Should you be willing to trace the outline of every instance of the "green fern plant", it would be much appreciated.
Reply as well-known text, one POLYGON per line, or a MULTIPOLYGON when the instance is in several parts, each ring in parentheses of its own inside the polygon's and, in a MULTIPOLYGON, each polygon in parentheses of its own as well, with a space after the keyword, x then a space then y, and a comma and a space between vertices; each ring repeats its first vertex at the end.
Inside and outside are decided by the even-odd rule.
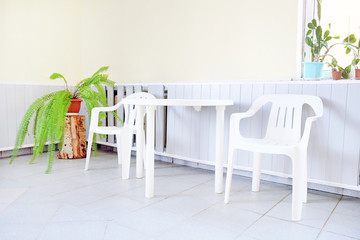
MULTIPOLYGON (((20 124, 17 135, 13 152, 10 160, 10 164, 13 162, 23 144, 25 138, 28 133, 31 119, 35 116, 33 127, 34 139, 34 143, 33 156, 30 163, 34 162, 37 156, 41 155, 44 151, 45 146, 48 144, 48 165, 45 173, 50 173, 54 161, 56 148, 56 143, 60 143, 58 145, 61 151, 64 134, 64 126, 66 115, 72 99, 78 98, 84 100, 87 110, 89 119, 91 119, 91 111, 94 107, 107 106, 107 99, 103 84, 113 88, 115 82, 108 79, 108 75, 103 73, 109 70, 107 66, 101 68, 90 77, 82 80, 77 84, 74 92, 70 91, 66 80, 60 73, 53 73, 49 78, 53 80, 58 79, 63 79, 65 83, 65 90, 61 90, 56 92, 47 94, 39 98, 32 103, 26 112, 20 124)), ((106 119, 106 114, 102 112, 99 117, 99 125, 105 117, 106 119)), ((117 116, 115 112, 110 112, 116 119, 122 123, 121 119, 117 116)), ((96 144, 94 140, 93 150, 96 150, 96 144)), ((93 138, 96 138, 95 133, 93 138)))

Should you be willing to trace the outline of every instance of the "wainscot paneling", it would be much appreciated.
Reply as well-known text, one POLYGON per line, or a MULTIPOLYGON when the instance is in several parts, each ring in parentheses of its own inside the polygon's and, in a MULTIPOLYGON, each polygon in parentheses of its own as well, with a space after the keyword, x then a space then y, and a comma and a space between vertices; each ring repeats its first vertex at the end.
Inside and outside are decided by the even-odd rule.
MULTIPOLYGON (((234 101, 235 105, 228 107, 225 112, 225 142, 224 160, 226 165, 230 113, 246 111, 257 97, 266 94, 282 94, 287 93, 317 95, 324 101, 324 116, 313 125, 308 152, 308 165, 309 181, 313 183, 359 191, 360 131, 360 113, 359 109, 360 97, 360 82, 354 81, 329 81, 307 82, 303 81, 289 82, 243 83, 203 84, 188 84, 118 85, 114 88, 107 88, 108 98, 108 104, 112 105, 134 92, 145 91, 153 94, 158 98, 167 98, 230 99, 234 101)), ((186 107, 161 107, 156 110, 156 130, 155 148, 157 155, 203 164, 214 165, 215 153, 215 109, 211 107, 204 107, 199 111, 186 107)), ((26 110, 35 99, 49 92, 58 90, 64 87, 53 85, 42 85, 0 84, 0 107, 2 114, 0 121, 0 151, 7 151, 12 149, 15 141, 17 129, 26 110)), ((291 163, 286 156, 270 155, 264 155, 263 167, 264 173, 276 176, 291 177, 291 163)), ((251 121, 245 121, 240 130, 244 135, 262 137, 265 133, 267 124, 266 119, 269 113, 269 106, 265 106, 251 121)), ((235 164, 238 169, 251 170, 252 162, 252 154, 238 150, 235 164)), ((112 136, 97 141, 111 146, 115 146, 116 139, 112 136)), ((25 141, 24 146, 31 146, 33 142, 31 130, 25 141)), ((115 122, 115 118, 109 116, 106 124, 113 125, 115 122)), ((124 117, 121 107, 118 111, 119 117, 124 117)), ((311 111, 305 107, 305 115, 311 115, 311 111)), ((86 115, 86 109, 84 105, 80 113, 86 115)))

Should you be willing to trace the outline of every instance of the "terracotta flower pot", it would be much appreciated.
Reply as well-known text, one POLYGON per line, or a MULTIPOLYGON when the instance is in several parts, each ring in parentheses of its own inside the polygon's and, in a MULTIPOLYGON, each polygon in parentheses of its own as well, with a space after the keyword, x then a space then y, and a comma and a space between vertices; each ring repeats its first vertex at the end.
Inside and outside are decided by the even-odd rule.
POLYGON ((81 105, 81 103, 82 99, 71 99, 71 103, 68 110, 68 113, 79 113, 81 105))
POLYGON ((355 69, 355 80, 360 80, 360 69, 355 69))
POLYGON ((340 80, 341 79, 342 71, 332 71, 332 76, 333 80, 340 80))

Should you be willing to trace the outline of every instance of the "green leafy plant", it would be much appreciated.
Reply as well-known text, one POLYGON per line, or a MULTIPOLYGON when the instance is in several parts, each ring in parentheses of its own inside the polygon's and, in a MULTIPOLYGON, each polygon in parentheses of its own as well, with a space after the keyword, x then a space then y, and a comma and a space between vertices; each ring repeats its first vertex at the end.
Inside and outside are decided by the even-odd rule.
POLYGON ((338 65, 338 63, 335 57, 331 55, 326 55, 332 57, 332 59, 331 63, 327 62, 326 64, 333 69, 331 70, 334 71, 340 71, 342 72, 341 77, 345 79, 348 79, 351 71, 351 64, 344 68, 338 65))
POLYGON ((330 67, 331 67, 332 71, 341 71, 340 68, 342 67, 338 66, 338 63, 334 56, 328 55, 332 57, 332 59, 331 63, 327 62, 326 64, 330 67))
POLYGON ((343 68, 339 66, 339 70, 342 71, 342 76, 344 79, 348 79, 350 78, 351 66, 353 65, 348 65, 347 67, 343 68))
POLYGON ((359 69, 360 57, 360 37, 359 40, 356 44, 356 42, 357 40, 354 34, 350 34, 350 35, 346 37, 343 41, 344 46, 345 44, 346 54, 348 54, 351 52, 353 52, 353 56, 354 56, 351 64, 355 69, 359 69))
MULTIPOLYGON (((46 173, 50 173, 55 157, 56 143, 58 143, 59 148, 61 148, 64 136, 64 126, 66 114, 71 103, 71 99, 80 98, 84 100, 87 108, 89 119, 91 119, 91 111, 94 107, 107 106, 107 99, 103 84, 112 87, 116 83, 108 79, 108 75, 103 73, 108 70, 108 66, 102 67, 90 77, 84 79, 77 84, 74 93, 69 90, 67 82, 63 76, 58 73, 53 73, 49 78, 53 80, 58 79, 63 79, 65 83, 65 90, 62 90, 44 95, 33 102, 26 112, 19 127, 15 143, 15 146, 11 157, 10 164, 13 162, 23 144, 25 138, 28 133, 31 119, 35 116, 33 127, 34 141, 33 156, 30 163, 34 162, 37 156, 41 155, 44 151, 45 146, 48 144, 48 165, 46 173)), ((99 118, 100 123, 106 117, 106 113, 101 113, 99 118)), ((113 112, 110 113, 122 123, 121 119, 113 112)), ((96 151, 96 143, 94 143, 94 148, 96 151)))
POLYGON ((322 0, 317 0, 317 19, 313 19, 307 24, 308 30, 306 34, 305 41, 306 45, 310 46, 311 52, 311 61, 314 62, 323 62, 325 57, 329 52, 332 47, 338 44, 334 44, 329 46, 329 41, 333 39, 338 39, 341 37, 337 36, 330 36, 331 23, 330 25, 329 23, 329 29, 325 31, 323 31, 323 30, 320 23, 321 17, 321 4, 322 0), (326 49, 325 50, 324 54, 321 54, 322 49, 326 49))

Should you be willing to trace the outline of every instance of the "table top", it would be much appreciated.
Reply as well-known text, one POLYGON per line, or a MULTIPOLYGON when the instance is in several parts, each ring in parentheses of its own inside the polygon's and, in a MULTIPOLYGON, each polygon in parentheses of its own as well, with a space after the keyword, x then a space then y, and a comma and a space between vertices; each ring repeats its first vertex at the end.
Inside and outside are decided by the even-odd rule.
POLYGON ((213 99, 127 99, 125 97, 122 101, 126 104, 130 104, 148 106, 193 106, 191 107, 198 106, 229 106, 234 104, 235 103, 231 100, 213 99))

